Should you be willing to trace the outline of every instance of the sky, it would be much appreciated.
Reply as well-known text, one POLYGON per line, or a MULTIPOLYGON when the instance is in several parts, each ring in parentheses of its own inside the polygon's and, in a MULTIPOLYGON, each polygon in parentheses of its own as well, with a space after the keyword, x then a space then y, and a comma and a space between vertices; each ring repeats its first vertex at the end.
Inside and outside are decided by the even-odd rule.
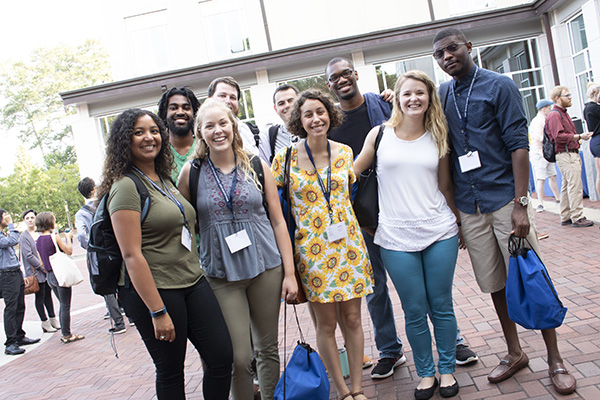
MULTIPOLYGON (((0 27, 0 36, 2 40, 0 55, 0 63, 23 60, 35 49, 41 47, 54 47, 61 44, 76 45, 82 43, 89 38, 101 39, 102 25, 102 18, 98 18, 98 10, 93 9, 107 3, 70 0, 25 0, 12 2, 6 1, 1 4, 3 18, 0 27)), ((0 127, 0 148, 4 149, 0 169, 0 177, 9 175, 12 171, 18 146, 21 144, 14 133, 7 133, 4 128, 0 127)), ((41 158, 40 152, 28 151, 32 158, 39 163, 41 158)))

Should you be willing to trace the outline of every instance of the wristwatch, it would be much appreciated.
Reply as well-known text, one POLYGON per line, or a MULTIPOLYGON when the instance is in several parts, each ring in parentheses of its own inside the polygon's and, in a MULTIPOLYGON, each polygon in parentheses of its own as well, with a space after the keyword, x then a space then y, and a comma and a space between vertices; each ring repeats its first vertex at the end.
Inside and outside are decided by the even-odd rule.
POLYGON ((520 196, 522 197, 515 198, 514 201, 515 203, 525 207, 527 206, 529 202, 529 198, 526 196, 520 196))

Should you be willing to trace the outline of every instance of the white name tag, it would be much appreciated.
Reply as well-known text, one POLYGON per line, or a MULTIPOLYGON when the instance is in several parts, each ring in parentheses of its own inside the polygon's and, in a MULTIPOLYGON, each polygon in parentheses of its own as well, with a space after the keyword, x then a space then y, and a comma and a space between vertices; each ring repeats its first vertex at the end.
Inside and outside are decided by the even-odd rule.
POLYGON ((337 223, 333 224, 326 228, 327 237, 329 242, 333 242, 347 237, 347 232, 346 225, 342 222, 337 223))
POLYGON ((230 251, 232 254, 240 250, 250 246, 252 244, 249 238, 245 229, 244 229, 236 233, 225 238, 225 239, 230 251))
POLYGON ((185 225, 184 227, 183 225, 181 237, 181 242, 184 247, 189 251, 192 251, 192 236, 190 232, 185 225))
POLYGON ((479 159, 478 151, 473 151, 459 157, 459 162, 462 173, 467 172, 481 167, 480 157, 479 159))

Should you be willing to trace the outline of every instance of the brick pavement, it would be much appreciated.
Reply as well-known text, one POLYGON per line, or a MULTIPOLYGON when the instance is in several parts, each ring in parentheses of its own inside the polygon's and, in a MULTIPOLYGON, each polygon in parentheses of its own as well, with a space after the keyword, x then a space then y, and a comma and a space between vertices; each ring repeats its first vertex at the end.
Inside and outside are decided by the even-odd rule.
MULTIPOLYGON (((547 374, 546 356, 542 338, 538 331, 520 330, 522 345, 530 358, 530 365, 510 379, 497 385, 488 383, 486 376, 504 355, 505 347, 500 328, 488 295, 482 295, 476 285, 466 251, 460 251, 456 273, 454 299, 459 325, 468 343, 479 355, 480 361, 470 366, 457 367, 456 377, 461 387, 457 400, 489 399, 600 399, 600 259, 600 236, 597 204, 585 200, 584 206, 595 209, 596 214, 586 211, 586 215, 597 222, 595 227, 578 229, 560 226, 558 215, 548 212, 536 214, 538 230, 549 233, 550 237, 540 242, 544 257, 561 299, 569 309, 565 323, 558 329, 559 345, 567 366, 578 379, 578 390, 570 396, 561 396, 554 392, 547 374)), ((109 342, 108 321, 101 319, 105 311, 102 299, 92 293, 88 285, 84 283, 74 288, 72 328, 74 332, 86 335, 86 340, 69 344, 60 343, 60 333, 44 334, 41 344, 28 347, 27 353, 16 357, 0 356, 0 400, 89 399, 154 399, 154 371, 152 363, 134 328, 129 327, 125 334, 115 336, 120 358, 115 358, 109 342)), ((368 398, 382 400, 411 399, 418 381, 404 329, 400 302, 392 286, 392 297, 398 330, 405 344, 408 362, 397 369, 392 377, 376 381, 370 379, 369 370, 363 372, 363 387, 368 398)), ((189 348, 186 363, 186 391, 188 399, 201 399, 202 370, 199 357, 189 348)), ((41 330, 33 304, 33 296, 27 296, 26 329, 30 337, 41 337, 41 330)), ((377 354, 368 313, 363 304, 363 323, 365 331, 365 353, 375 359, 377 354)), ((306 306, 302 305, 298 309, 306 340, 316 348, 315 334, 306 306)), ((288 357, 298 336, 293 317, 288 311, 288 357)), ((77 262, 84 269, 83 258, 77 262)))

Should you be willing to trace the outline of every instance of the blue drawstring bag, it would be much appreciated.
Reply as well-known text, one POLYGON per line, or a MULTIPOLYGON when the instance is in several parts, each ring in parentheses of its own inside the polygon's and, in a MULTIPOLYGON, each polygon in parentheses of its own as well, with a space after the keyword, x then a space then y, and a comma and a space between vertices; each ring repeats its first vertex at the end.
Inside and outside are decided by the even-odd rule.
POLYGON ((509 317, 516 323, 528 329, 552 329, 561 325, 568 309, 562 304, 552 283, 546 268, 527 240, 511 235, 509 239, 509 269, 505 292, 509 317), (530 246, 525 248, 525 243, 530 246))
MULTIPOLYGON (((293 305, 297 323, 300 331, 300 339, 281 377, 276 386, 274 394, 274 400, 328 400, 330 392, 330 385, 326 370, 320 357, 316 351, 311 346, 305 342, 300 326, 296 310, 295 304, 293 305)), ((284 306, 284 352, 287 347, 285 342, 287 326, 286 310, 287 306, 284 306)))

